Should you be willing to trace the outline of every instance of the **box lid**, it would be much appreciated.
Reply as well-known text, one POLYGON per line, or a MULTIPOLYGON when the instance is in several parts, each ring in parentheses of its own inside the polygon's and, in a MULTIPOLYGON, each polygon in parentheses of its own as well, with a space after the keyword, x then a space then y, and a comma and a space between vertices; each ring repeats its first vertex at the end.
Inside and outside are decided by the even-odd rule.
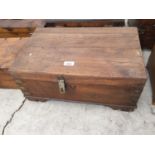
POLYGON ((38 28, 32 36, 23 47, 21 52, 20 52, 10 70, 12 74, 16 75, 19 77, 24 78, 46 80, 54 79, 58 76, 82 78, 90 79, 94 78, 99 79, 114 79, 112 78, 121 79, 127 78, 140 79, 146 79, 146 74, 142 54, 138 34, 136 28, 129 28, 123 27, 121 28, 38 28))

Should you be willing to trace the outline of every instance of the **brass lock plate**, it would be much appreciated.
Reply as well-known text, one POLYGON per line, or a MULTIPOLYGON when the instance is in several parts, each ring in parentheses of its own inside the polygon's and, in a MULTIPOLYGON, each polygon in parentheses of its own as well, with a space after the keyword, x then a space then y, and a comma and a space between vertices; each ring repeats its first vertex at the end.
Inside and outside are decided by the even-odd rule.
POLYGON ((58 85, 60 94, 65 94, 66 90, 65 85, 65 80, 63 78, 59 78, 58 81, 58 85))

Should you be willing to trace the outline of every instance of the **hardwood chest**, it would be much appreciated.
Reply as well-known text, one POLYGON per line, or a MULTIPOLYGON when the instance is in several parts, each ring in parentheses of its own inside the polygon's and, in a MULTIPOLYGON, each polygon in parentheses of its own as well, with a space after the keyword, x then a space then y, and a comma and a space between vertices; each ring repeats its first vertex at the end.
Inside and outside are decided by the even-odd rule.
POLYGON ((92 103, 102 104, 110 106, 116 109, 129 110, 133 110, 143 89, 146 79, 146 74, 141 50, 137 30, 136 28, 45 28, 37 28, 36 30, 23 47, 21 52, 19 53, 9 71, 16 80, 16 81, 26 97, 32 100, 42 100, 55 99, 77 101, 92 103))

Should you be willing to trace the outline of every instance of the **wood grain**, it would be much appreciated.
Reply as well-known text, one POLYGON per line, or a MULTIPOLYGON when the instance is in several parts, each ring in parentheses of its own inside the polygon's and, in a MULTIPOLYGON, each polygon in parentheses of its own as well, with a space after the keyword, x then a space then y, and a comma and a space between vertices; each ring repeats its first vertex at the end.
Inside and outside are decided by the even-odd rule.
POLYGON ((44 27, 45 23, 45 20, 37 19, 1 19, 0 22, 0 27, 13 28, 24 28, 28 27, 26 28, 30 28, 34 27, 32 28, 39 27, 44 27))
POLYGON ((0 45, 1 43, 0 48, 0 88, 17 88, 17 87, 16 83, 12 77, 9 73, 8 70, 14 61, 18 53, 19 52, 20 52, 19 50, 24 44, 27 40, 27 38, 22 39, 18 38, 10 38, 6 39, 0 39, 0 45))
POLYGON ((4 38, 17 37, 27 37, 31 36, 31 35, 34 31, 36 27, 44 27, 45 24, 45 20, 29 20, 31 19, 23 20, 14 20, 8 19, 10 20, 1 19, 0 22, 0 38, 4 38))
POLYGON ((42 29, 44 28, 38 28, 36 29, 34 34, 42 33, 51 34, 58 33, 62 34, 60 33, 67 34, 65 33, 70 34, 68 33, 79 34, 77 33, 92 34, 96 33, 98 34, 102 33, 103 34, 114 34, 121 35, 126 34, 130 35, 131 34, 137 36, 138 32, 137 33, 137 28, 129 27, 128 28, 124 27, 111 27, 113 28, 106 27, 102 28, 104 27, 99 27, 95 28, 93 27, 85 28, 87 27, 83 28, 76 27, 74 28, 48 28, 42 29))

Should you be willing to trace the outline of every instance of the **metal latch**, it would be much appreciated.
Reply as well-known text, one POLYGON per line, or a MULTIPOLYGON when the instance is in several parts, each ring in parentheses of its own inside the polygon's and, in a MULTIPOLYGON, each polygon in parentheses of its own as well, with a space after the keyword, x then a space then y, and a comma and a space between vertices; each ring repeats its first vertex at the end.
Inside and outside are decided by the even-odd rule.
POLYGON ((65 94, 66 90, 65 85, 65 81, 62 77, 58 79, 58 85, 60 94, 65 94))

